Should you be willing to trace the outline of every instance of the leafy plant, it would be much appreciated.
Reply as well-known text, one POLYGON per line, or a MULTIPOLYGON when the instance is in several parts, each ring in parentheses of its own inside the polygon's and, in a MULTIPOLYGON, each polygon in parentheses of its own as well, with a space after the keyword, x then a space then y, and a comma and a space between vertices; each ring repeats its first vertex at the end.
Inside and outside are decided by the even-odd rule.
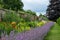
POLYGON ((34 22, 28 22, 28 25, 33 28, 36 27, 36 23, 34 22))
POLYGON ((20 22, 17 24, 16 31, 18 32, 22 32, 28 30, 29 30, 29 25, 28 27, 27 22, 20 22))
POLYGON ((8 35, 11 31, 15 30, 14 29, 11 24, 7 23, 9 24, 6 24, 5 29, 5 31, 8 35))
POLYGON ((14 28, 10 25, 12 24, 1 22, 0 25, 0 34, 2 33, 6 33, 9 34, 14 28))
POLYGON ((7 12, 4 14, 3 21, 8 22, 14 22, 12 21, 19 22, 20 20, 20 18, 16 13, 12 12, 7 12))
POLYGON ((60 25, 60 17, 57 19, 57 23, 60 25))
POLYGON ((5 30, 5 27, 3 23, 0 23, 0 36, 2 32, 3 34, 5 30))
POLYGON ((24 12, 31 14, 29 15, 36 15, 36 13, 34 11, 28 10, 24 12))
POLYGON ((44 25, 44 23, 43 22, 39 22, 38 21, 37 26, 39 26, 39 27, 44 25))

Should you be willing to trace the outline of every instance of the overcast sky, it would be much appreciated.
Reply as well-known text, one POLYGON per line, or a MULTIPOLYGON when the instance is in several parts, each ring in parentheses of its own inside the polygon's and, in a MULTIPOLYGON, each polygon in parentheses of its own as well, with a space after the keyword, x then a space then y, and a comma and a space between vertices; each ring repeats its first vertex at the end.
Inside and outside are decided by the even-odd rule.
POLYGON ((49 4, 49 0, 22 0, 22 1, 24 4, 24 10, 30 10, 35 11, 39 16, 39 13, 45 14, 46 12, 47 7, 49 4))

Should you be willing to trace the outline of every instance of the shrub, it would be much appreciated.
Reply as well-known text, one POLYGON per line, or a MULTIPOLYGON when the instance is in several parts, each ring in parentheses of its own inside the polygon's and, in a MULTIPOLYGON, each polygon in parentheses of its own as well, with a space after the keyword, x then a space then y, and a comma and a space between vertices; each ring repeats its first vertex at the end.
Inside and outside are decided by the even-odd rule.
POLYGON ((35 28, 36 26, 36 22, 29 22, 27 23, 30 27, 35 28))
POLYGON ((57 22, 60 26, 60 18, 59 19, 58 17, 57 22))
POLYGON ((2 32, 3 33, 5 31, 5 27, 4 24, 0 23, 0 36, 2 32))
POLYGON ((8 25, 6 22, 5 31, 8 35, 12 30, 13 32, 14 29, 11 24, 8 23, 8 25))
POLYGON ((11 24, 7 23, 3 23, 5 22, 1 23, 0 24, 0 34, 5 32, 5 33, 9 34, 13 29, 11 24))
POLYGON ((12 21, 19 22, 20 21, 20 17, 14 12, 7 12, 4 14, 3 21, 8 22, 14 22, 12 21))
POLYGON ((37 25, 39 27, 44 25, 44 23, 42 22, 38 22, 37 25))
POLYGON ((28 26, 27 22, 20 22, 17 24, 16 31, 19 32, 24 32, 22 31, 30 30, 30 26, 28 26))

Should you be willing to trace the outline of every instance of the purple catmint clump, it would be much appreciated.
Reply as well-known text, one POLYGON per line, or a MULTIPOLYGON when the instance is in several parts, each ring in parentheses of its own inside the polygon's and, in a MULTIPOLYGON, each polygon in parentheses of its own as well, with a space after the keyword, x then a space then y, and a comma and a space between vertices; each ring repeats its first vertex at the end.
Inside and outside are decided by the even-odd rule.
POLYGON ((11 31, 9 35, 9 39, 11 40, 15 40, 14 39, 15 34, 14 31, 11 31))
POLYGON ((5 33, 1 33, 1 37, 0 40, 15 40, 15 32, 13 31, 11 31, 9 35, 5 33))

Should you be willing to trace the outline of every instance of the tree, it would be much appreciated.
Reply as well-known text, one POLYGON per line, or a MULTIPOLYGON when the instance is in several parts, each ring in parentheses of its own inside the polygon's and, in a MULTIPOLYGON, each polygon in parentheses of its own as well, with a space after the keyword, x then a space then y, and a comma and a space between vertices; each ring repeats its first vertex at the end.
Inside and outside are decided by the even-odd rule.
POLYGON ((40 13, 39 17, 43 16, 42 15, 42 13, 40 13))
POLYGON ((60 0, 50 0, 50 4, 47 9, 47 13, 46 14, 48 19, 54 21, 56 21, 60 16, 60 0))
POLYGON ((3 4, 2 3, 3 0, 0 0, 0 8, 1 8, 3 4))
POLYGON ((34 11, 28 10, 25 12, 28 13, 32 15, 36 15, 36 13, 34 11))
POLYGON ((48 21, 47 17, 44 15, 42 15, 41 12, 39 16, 40 20, 44 20, 48 21))
POLYGON ((23 10, 23 6, 24 6, 21 0, 2 0, 3 8, 7 9, 16 10, 14 11, 23 10))

